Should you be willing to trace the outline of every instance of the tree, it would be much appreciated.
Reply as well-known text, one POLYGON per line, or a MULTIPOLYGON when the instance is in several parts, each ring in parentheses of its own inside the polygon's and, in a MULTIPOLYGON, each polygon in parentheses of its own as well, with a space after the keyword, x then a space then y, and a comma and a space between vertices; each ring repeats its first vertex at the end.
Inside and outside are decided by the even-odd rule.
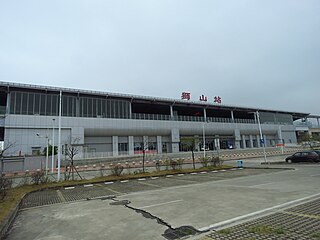
POLYGON ((82 178, 77 170, 74 166, 74 157, 80 153, 80 145, 81 147, 80 143, 79 145, 80 139, 79 137, 76 138, 72 138, 74 139, 69 138, 68 142, 66 145, 65 150, 65 154, 70 160, 68 178, 70 177, 70 172, 72 176, 72 180, 74 180, 74 171, 76 171, 81 180, 82 178))
POLYGON ((304 133, 303 135, 299 137, 299 142, 303 143, 304 144, 312 149, 313 149, 313 147, 317 146, 317 142, 320 142, 320 137, 318 136, 309 135, 308 133, 304 133))
POLYGON ((195 170, 195 161, 194 152, 199 141, 198 138, 194 137, 182 137, 181 140, 181 148, 187 151, 191 151, 192 155, 193 167, 195 170))
MULTIPOLYGON (((49 156, 52 155, 52 145, 49 145, 48 148, 48 154, 49 156)), ((58 151, 58 147, 56 146, 54 146, 54 155, 57 155, 58 151)), ((43 155, 46 155, 47 147, 45 147, 43 151, 43 155)))
POLYGON ((16 146, 16 144, 12 142, 4 142, 3 147, 0 147, 0 153, 1 169, 1 176, 2 174, 4 165, 3 167, 3 159, 6 152, 10 149, 16 146))

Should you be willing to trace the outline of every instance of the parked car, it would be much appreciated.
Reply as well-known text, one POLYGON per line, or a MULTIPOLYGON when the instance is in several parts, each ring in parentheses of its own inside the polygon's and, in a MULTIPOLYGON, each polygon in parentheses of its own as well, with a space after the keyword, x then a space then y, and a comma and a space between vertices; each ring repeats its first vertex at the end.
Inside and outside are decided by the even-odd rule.
POLYGON ((289 156, 285 159, 287 163, 300 162, 320 162, 320 154, 318 152, 310 150, 311 151, 305 151, 297 152, 290 156, 289 156))

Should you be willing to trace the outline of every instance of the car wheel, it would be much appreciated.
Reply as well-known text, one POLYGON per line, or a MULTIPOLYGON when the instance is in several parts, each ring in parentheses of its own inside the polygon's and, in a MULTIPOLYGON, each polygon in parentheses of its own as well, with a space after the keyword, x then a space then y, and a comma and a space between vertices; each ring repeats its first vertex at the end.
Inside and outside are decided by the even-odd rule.
POLYGON ((293 160, 289 159, 285 161, 288 163, 292 163, 292 161, 293 160))

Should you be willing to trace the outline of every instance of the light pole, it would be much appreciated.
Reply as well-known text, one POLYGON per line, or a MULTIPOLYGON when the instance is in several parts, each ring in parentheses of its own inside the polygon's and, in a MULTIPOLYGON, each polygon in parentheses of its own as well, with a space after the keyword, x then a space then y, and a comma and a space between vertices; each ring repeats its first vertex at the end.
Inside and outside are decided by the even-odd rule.
POLYGON ((205 123, 203 123, 203 147, 204 151, 203 154, 204 152, 203 156, 204 160, 206 156, 206 151, 205 147, 206 149, 205 144, 205 123))
POLYGON ((265 147, 265 141, 263 137, 262 132, 260 121, 259 111, 254 112, 256 113, 258 123, 260 135, 260 144, 264 145, 263 146, 264 158, 266 164, 267 162, 265 147))
POLYGON ((46 145, 47 143, 46 152, 46 156, 45 169, 45 173, 47 177, 48 165, 48 160, 49 154, 47 153, 49 153, 48 149, 49 145, 49 139, 47 135, 45 136, 41 136, 38 132, 36 135, 40 138, 46 138, 46 145))
POLYGON ((54 136, 55 124, 54 126, 55 122, 55 118, 51 119, 53 120, 53 125, 52 140, 52 162, 51 164, 52 168, 51 172, 54 173, 54 155, 55 151, 53 150, 55 150, 54 141, 54 136))
POLYGON ((281 153, 284 154, 284 145, 282 137, 281 127, 279 124, 279 135, 281 147, 281 153))

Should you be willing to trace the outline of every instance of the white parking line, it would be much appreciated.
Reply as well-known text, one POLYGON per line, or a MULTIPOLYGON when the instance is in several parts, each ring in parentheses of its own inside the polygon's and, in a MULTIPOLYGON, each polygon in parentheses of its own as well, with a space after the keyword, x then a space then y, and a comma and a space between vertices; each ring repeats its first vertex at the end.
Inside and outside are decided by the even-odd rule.
POLYGON ((128 180, 124 180, 120 181, 122 183, 126 183, 130 181, 128 180))
POLYGON ((70 190, 76 188, 74 187, 67 187, 63 189, 67 190, 70 190))
POLYGON ((138 181, 145 181, 147 179, 145 178, 142 178, 138 179, 138 181))
POLYGON ((115 182, 105 182, 104 184, 108 185, 109 184, 113 184, 115 182))
POLYGON ((227 170, 220 170, 220 172, 225 172, 227 170))
POLYGON ((167 202, 156 204, 150 205, 138 208, 140 209, 144 209, 153 207, 158 206, 160 206, 168 204, 175 203, 183 201, 184 200, 175 200, 167 202))
POLYGON ((193 172, 195 173, 190 173, 191 175, 195 175, 199 173, 197 173, 193 172))
POLYGON ((311 177, 315 177, 320 176, 320 174, 315 174, 317 175, 311 175, 311 177))
POLYGON ((267 183, 260 184, 249 186, 248 187, 252 188, 256 188, 262 186, 273 184, 275 182, 271 182, 267 183))
POLYGON ((184 174, 179 174, 176 176, 184 176, 184 174))
POLYGON ((174 176, 172 175, 166 175, 166 177, 169 177, 167 178, 174 176))
POLYGON ((158 177, 151 177, 152 180, 160 178, 158 177))
POLYGON ((83 187, 93 187, 93 184, 85 184, 87 185, 83 185, 83 187))
POLYGON ((208 172, 199 172, 202 174, 206 174, 208 172))
POLYGON ((218 173, 218 171, 214 170, 216 171, 210 171, 213 173, 218 173))

